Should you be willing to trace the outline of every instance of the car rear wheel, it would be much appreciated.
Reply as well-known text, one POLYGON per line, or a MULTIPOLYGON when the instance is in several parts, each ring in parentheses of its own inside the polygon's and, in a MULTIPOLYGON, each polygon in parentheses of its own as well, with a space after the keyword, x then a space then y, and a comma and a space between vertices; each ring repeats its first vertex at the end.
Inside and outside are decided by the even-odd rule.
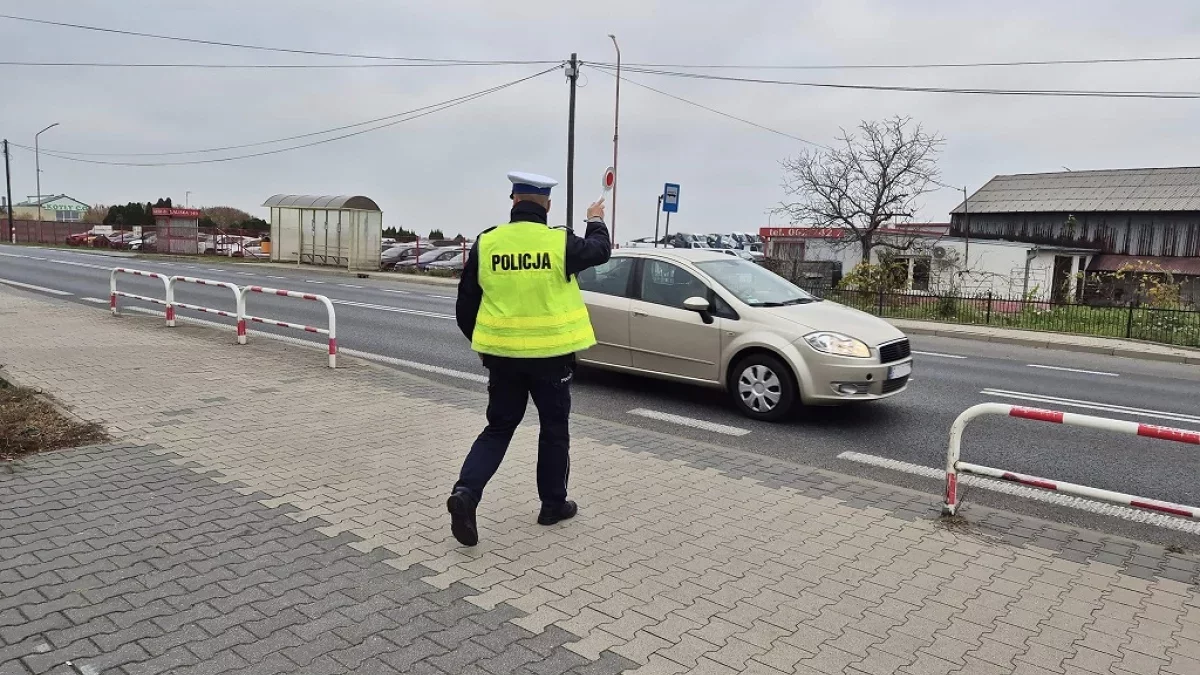
POLYGON ((789 368, 777 358, 768 354, 752 354, 739 361, 732 371, 729 386, 730 393, 740 412, 750 418, 765 421, 778 421, 791 412, 798 398, 795 380, 789 368))

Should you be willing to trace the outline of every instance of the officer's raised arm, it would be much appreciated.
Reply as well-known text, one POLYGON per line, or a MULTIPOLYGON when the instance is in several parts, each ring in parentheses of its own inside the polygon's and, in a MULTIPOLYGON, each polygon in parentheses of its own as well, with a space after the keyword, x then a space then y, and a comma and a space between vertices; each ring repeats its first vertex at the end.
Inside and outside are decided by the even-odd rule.
POLYGON ((604 221, 604 200, 602 199, 589 206, 587 213, 588 219, 584 237, 579 237, 567 228, 566 269, 567 276, 574 275, 589 268, 606 263, 611 255, 612 244, 609 231, 604 221))

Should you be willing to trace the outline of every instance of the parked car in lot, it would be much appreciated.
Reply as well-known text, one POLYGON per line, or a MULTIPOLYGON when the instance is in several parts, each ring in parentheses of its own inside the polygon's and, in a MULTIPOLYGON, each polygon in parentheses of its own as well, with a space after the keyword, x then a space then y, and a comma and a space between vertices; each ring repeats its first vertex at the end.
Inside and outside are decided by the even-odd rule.
POLYGON ((419 258, 412 258, 398 262, 394 265, 393 269, 402 270, 411 270, 414 268, 421 271, 425 271, 431 263, 450 260, 457 256, 462 256, 462 251, 460 246, 450 247, 436 248, 427 252, 423 252, 419 258))
POLYGON ((748 417, 772 422, 784 418, 797 404, 832 405, 889 398, 905 390, 912 368, 909 341, 899 330, 876 316, 815 297, 766 269, 744 259, 713 250, 642 248, 616 250, 607 264, 581 272, 578 278, 599 344, 578 355, 585 365, 727 390, 739 410, 748 417))
POLYGON ((248 258, 264 258, 268 255, 263 252, 262 245, 263 239, 251 239, 238 244, 231 245, 228 251, 229 257, 248 258))
POLYGON ((92 247, 101 248, 108 247, 109 243, 108 234, 90 230, 86 232, 73 234, 68 236, 65 241, 66 245, 92 247))
POLYGON ((423 245, 419 246, 415 244, 397 244, 383 251, 381 255, 381 270, 391 270, 395 268, 398 263, 413 259, 419 254, 423 254, 433 250, 431 247, 423 245))

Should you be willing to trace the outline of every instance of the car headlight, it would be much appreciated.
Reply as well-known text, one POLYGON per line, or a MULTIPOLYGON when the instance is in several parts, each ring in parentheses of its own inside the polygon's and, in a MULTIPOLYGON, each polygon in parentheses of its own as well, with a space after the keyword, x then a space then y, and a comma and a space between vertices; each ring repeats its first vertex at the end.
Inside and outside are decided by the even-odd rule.
POLYGON ((870 348, 864 342, 840 333, 832 332, 817 332, 805 336, 804 340, 814 349, 823 353, 856 358, 871 358, 870 348))

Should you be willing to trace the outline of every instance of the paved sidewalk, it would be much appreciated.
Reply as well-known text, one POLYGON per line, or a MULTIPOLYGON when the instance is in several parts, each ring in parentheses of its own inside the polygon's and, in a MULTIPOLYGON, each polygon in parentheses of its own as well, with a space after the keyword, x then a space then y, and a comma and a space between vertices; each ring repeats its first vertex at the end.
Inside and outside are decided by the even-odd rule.
POLYGON ((0 476, 0 674, 305 673, 738 673, 973 674, 1200 673, 1200 560, 1149 545, 969 506, 966 526, 947 527, 935 521, 936 499, 926 495, 581 416, 574 421, 572 494, 582 504, 579 518, 551 528, 536 526, 535 426, 521 430, 480 511, 481 546, 462 550, 450 538, 443 500, 481 420, 485 396, 346 358, 336 372, 323 367, 321 353, 260 338, 238 348, 228 333, 106 313, 0 291, 0 331, 6 377, 53 392, 83 417, 106 421, 118 444, 36 456, 0 476))

